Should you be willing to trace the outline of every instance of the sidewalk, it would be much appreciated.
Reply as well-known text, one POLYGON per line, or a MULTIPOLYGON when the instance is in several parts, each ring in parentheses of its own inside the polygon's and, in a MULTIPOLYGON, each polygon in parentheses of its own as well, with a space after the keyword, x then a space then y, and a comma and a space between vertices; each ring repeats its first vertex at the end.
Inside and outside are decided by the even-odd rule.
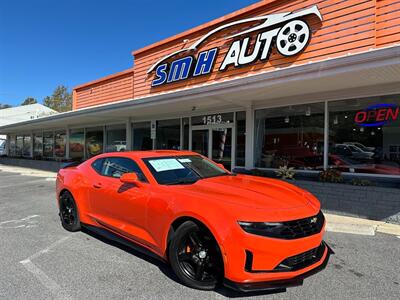
POLYGON ((6 165, 0 164, 0 172, 9 172, 18 173, 21 175, 39 177, 53 178, 55 179, 57 175, 57 173, 53 172, 39 170, 37 169, 33 169, 15 166, 6 165))
MULTIPOLYGON (((327 220, 327 232, 338 232, 362 235, 366 235, 373 236, 376 232, 400 236, 400 225, 397 225, 384 222, 352 217, 338 215, 326 213, 324 213, 327 220)), ((44 177, 48 178, 55 179, 57 174, 53 172, 44 171, 33 169, 4 165, 0 164, 0 172, 12 172, 17 173, 28 176, 44 177)))

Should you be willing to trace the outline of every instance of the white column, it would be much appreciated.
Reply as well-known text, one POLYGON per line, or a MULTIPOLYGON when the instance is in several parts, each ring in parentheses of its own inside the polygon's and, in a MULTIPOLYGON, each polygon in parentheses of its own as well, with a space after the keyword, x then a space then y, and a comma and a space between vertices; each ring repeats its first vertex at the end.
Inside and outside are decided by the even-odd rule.
POLYGON ((30 141, 31 139, 30 148, 30 158, 33 158, 34 144, 33 136, 33 132, 31 132, 30 135, 30 141))
POLYGON ((245 168, 249 170, 254 168, 254 134, 255 136, 254 127, 254 110, 252 106, 247 108, 246 109, 246 133, 245 140, 246 144, 245 149, 245 168))
POLYGON ((68 125, 66 128, 66 146, 65 144, 66 153, 65 155, 66 159, 70 159, 70 141, 69 143, 70 137, 70 131, 68 125))
POLYGON ((328 156, 329 150, 329 120, 328 103, 329 102, 325 101, 324 118, 324 154, 323 152, 324 160, 323 165, 325 171, 328 167, 329 163, 329 154, 328 156))
POLYGON ((10 135, 7 135, 6 138, 6 153, 9 158, 10 155, 10 135))
POLYGON ((126 121, 126 147, 127 151, 131 151, 133 148, 133 140, 132 129, 131 118, 128 118, 126 121))

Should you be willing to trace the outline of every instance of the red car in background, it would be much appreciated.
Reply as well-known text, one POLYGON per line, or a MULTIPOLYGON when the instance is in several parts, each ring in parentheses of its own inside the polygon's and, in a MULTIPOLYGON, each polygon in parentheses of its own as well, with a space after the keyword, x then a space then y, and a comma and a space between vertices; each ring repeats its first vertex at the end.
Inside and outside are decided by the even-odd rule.
POLYGON ((77 166, 71 166, 60 170, 57 177, 57 200, 62 226, 69 231, 77 231, 83 226, 115 236, 155 255, 169 264, 182 283, 193 288, 209 290, 222 283, 228 287, 241 291, 267 290, 301 285, 304 279, 323 269, 327 263, 332 250, 323 240, 325 229, 325 220, 320 208, 320 203, 312 194, 286 182, 273 179, 234 174, 219 165, 196 153, 185 151, 166 151, 153 151, 108 153, 96 156, 77 166))

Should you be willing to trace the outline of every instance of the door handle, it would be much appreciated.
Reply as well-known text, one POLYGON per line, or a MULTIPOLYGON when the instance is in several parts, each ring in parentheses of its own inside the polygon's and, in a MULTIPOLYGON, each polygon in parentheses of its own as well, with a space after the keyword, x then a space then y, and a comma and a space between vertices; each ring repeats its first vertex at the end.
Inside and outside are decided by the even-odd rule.
POLYGON ((102 187, 101 184, 93 184, 93 187, 98 189, 102 187))

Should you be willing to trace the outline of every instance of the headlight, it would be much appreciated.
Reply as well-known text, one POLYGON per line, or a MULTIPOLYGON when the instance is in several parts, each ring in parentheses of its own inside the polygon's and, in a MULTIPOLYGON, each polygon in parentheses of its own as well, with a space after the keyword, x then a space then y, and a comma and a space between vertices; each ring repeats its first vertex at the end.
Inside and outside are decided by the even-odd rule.
POLYGON ((283 223, 279 223, 259 222, 250 222, 238 221, 238 223, 244 231, 245 231, 252 234, 270 237, 280 238, 282 230, 286 227, 283 223))

